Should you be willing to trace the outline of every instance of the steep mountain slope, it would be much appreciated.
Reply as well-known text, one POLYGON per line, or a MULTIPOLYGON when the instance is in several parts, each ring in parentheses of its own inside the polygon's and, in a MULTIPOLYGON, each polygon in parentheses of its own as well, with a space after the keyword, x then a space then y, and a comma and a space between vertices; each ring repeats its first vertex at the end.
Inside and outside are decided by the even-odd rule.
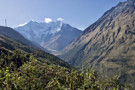
MULTIPOLYGON (((6 27, 0 27, 0 49, 2 48, 7 55, 7 51, 8 52, 12 53, 13 51, 18 50, 25 54, 28 53, 32 54, 36 59, 40 61, 48 64, 52 64, 59 65, 65 67, 71 68, 71 66, 55 56, 54 56, 39 49, 35 46, 33 48, 33 44, 32 46, 31 42, 26 39, 21 35, 14 30, 10 28, 6 27)), ((1 56, 1 52, 0 50, 0 54, 1 56)))
POLYGON ((20 42, 27 45, 36 47, 33 43, 25 38, 20 34, 11 28, 7 27, 0 26, 0 34, 1 34, 8 37, 9 38, 11 38, 20 42))
POLYGON ((106 76, 121 75, 120 79, 122 82, 126 82, 134 84, 135 82, 135 0, 129 0, 125 2, 120 2, 119 4, 108 11, 98 20, 93 24, 88 27, 81 36, 72 42, 65 50, 66 52, 60 57, 62 58, 66 61, 71 63, 71 64, 76 66, 81 67, 82 63, 86 66, 89 66, 94 68, 94 69, 103 73, 106 78, 106 76))
POLYGON ((82 31, 79 30, 67 24, 65 24, 61 21, 51 22, 50 23, 40 22, 30 21, 30 22, 26 24, 23 26, 21 26, 14 29, 16 30, 20 33, 25 37, 28 39, 37 43, 48 50, 52 52, 58 51, 64 48, 74 39, 80 35, 82 31))

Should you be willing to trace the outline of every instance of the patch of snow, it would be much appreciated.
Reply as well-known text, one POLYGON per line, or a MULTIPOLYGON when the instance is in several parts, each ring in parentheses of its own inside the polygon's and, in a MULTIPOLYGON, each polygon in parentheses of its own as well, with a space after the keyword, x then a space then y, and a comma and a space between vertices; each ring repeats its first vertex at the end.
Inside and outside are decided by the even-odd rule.
POLYGON ((23 26, 27 24, 27 22, 26 22, 23 24, 17 25, 19 26, 23 26))

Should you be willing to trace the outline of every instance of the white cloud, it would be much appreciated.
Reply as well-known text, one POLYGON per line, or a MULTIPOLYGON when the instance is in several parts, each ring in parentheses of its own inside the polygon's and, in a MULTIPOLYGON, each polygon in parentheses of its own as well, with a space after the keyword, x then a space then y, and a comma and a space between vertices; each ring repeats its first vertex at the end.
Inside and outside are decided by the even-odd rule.
POLYGON ((19 26, 23 26, 27 24, 27 22, 26 22, 23 24, 17 25, 19 26))
POLYGON ((63 18, 58 18, 57 21, 63 21, 63 18))
POLYGON ((45 22, 48 23, 52 22, 52 19, 50 18, 45 18, 45 22))

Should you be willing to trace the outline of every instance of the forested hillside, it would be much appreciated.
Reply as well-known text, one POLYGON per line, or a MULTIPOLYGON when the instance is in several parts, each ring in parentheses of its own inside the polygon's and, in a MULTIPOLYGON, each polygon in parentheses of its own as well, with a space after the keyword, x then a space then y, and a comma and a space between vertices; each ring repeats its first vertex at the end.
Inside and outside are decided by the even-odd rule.
POLYGON ((55 64, 60 65, 65 67, 69 67, 70 69, 70 65, 66 63, 62 60, 58 58, 57 57, 50 54, 46 52, 45 52, 39 48, 34 45, 29 45, 28 43, 28 45, 25 43, 24 42, 27 42, 25 40, 29 41, 22 36, 21 37, 19 33, 19 36, 16 32, 15 34, 15 31, 10 28, 4 27, 6 28, 2 27, 4 28, 0 28, 0 30, 2 33, 0 33, 0 43, 1 47, 4 47, 2 48, 9 50, 7 51, 11 52, 15 50, 18 50, 24 53, 25 55, 25 53, 29 53, 33 55, 34 57, 43 62, 45 62, 49 64, 55 64), (19 37, 20 37, 24 38, 24 41, 22 41, 22 39, 20 40, 19 38, 15 39, 17 38, 12 38, 11 35, 15 37, 15 35, 19 37), (9 34, 5 33, 3 35, 3 32, 4 32, 7 31, 8 33, 9 34))

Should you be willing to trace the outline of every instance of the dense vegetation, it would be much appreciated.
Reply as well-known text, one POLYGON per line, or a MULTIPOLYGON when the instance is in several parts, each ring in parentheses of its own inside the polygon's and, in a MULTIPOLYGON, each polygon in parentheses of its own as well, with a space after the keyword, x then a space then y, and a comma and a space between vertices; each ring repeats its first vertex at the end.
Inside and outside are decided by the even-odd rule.
POLYGON ((4 90, 38 90, 36 89, 42 90, 46 89, 47 90, 77 90, 75 89, 82 90, 104 90, 102 89, 108 90, 112 89, 113 90, 121 90, 125 88, 126 90, 130 88, 129 87, 125 85, 120 85, 117 80, 118 78, 119 77, 115 77, 110 79, 103 80, 101 76, 99 76, 91 69, 83 70, 85 69, 79 70, 75 69, 71 69, 57 65, 53 64, 49 64, 39 61, 34 58, 32 54, 28 54, 23 53, 18 50, 16 50, 12 52, 10 52, 2 48, 0 50, 0 89, 4 90))
POLYGON ((120 90, 125 88, 130 89, 127 85, 120 85, 118 81, 117 82, 118 77, 116 77, 109 79, 102 79, 102 75, 98 76, 92 69, 83 70, 77 69, 68 64, 56 57, 39 49, 33 48, 26 45, 16 40, 10 38, 6 36, 0 34, 0 90, 48 90, 74 90, 78 89, 83 90, 101 90, 103 89, 108 90, 112 89, 114 90, 118 89, 120 90))

